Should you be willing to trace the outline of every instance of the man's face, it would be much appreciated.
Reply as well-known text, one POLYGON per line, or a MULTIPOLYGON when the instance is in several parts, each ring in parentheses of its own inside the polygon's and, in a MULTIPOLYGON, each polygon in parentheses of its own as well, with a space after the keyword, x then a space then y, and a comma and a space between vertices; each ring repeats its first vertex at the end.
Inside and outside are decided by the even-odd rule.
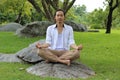
POLYGON ((57 11, 55 17, 56 24, 57 23, 63 23, 64 21, 64 13, 61 11, 57 11))

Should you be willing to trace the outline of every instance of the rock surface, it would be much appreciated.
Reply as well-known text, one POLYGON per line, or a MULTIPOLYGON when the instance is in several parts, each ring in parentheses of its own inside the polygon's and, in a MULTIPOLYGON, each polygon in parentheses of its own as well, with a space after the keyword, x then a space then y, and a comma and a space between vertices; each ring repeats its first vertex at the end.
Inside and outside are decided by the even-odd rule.
MULTIPOLYGON (((46 34, 47 27, 53 24, 52 22, 46 21, 34 21, 36 22, 32 22, 27 24, 23 27, 17 30, 16 33, 18 36, 29 37, 43 36, 46 34)), ((84 25, 80 24, 76 24, 75 22, 69 21, 65 21, 65 23, 71 26, 72 26, 74 31, 87 31, 87 29, 84 25)))
POLYGON ((22 60, 17 57, 16 54, 4 54, 0 53, 0 62, 22 62, 22 60))
MULTIPOLYGON (((68 79, 71 78, 75 78, 73 79, 78 78, 87 78, 91 76, 95 75, 95 72, 90 68, 83 64, 79 62, 72 62, 70 66, 65 65, 60 63, 47 63, 44 61, 40 61, 42 62, 37 63, 34 65, 26 69, 27 72, 34 75, 43 77, 47 77, 62 78, 68 79)), ((22 60, 17 57, 16 54, 0 54, 0 62, 22 62, 22 60)))
POLYGON ((26 69, 27 72, 38 76, 46 77, 50 77, 63 78, 68 78, 66 79, 71 78, 87 78, 91 76, 95 75, 95 72, 91 69, 81 63, 74 62, 69 66, 63 64, 57 63, 47 63, 43 61, 26 69))
POLYGON ((18 57, 24 61, 30 63, 35 63, 39 62, 43 60, 40 56, 38 56, 37 52, 37 48, 35 46, 38 42, 42 44, 43 42, 44 44, 45 40, 39 40, 41 41, 37 41, 32 44, 31 43, 28 47, 21 50, 16 53, 17 57, 18 57))
POLYGON ((22 28, 21 28, 16 31, 16 35, 24 37, 30 37, 43 36, 46 34, 46 30, 49 25, 52 25, 52 23, 48 21, 34 21, 36 22, 32 22, 27 24, 22 28))
POLYGON ((17 23, 9 23, 5 25, 4 24, 1 28, 0 26, 0 31, 11 31, 15 32, 17 29, 22 28, 22 25, 17 23))
POLYGON ((66 24, 72 26, 73 30, 76 31, 84 32, 87 31, 87 27, 86 26, 82 24, 78 24, 74 22, 70 21, 65 21, 66 24))

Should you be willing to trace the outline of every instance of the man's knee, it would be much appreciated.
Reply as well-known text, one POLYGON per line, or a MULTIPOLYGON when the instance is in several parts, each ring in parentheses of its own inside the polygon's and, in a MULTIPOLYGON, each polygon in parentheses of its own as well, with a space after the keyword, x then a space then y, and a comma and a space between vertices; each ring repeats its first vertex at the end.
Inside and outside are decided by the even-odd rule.
POLYGON ((75 60, 79 58, 80 58, 80 52, 78 50, 74 50, 73 52, 72 50, 72 54, 71 61, 75 60))
POLYGON ((74 53, 76 57, 80 57, 80 51, 76 50, 74 53))
POLYGON ((38 49, 37 53, 38 53, 39 56, 43 56, 46 52, 46 50, 44 49, 38 49))

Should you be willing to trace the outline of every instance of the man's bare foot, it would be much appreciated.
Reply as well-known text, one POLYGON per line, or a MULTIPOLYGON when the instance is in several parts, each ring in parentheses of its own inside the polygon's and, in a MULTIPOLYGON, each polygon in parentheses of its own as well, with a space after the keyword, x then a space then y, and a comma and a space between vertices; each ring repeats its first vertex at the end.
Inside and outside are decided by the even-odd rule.
POLYGON ((70 60, 64 60, 63 63, 69 66, 70 66, 70 60))
POLYGON ((67 65, 70 66, 70 60, 67 60, 67 65))
POLYGON ((47 63, 51 62, 49 60, 45 60, 46 64, 47 63))
POLYGON ((82 50, 83 46, 81 45, 79 45, 78 48, 78 50, 82 50))
MULTIPOLYGON (((70 64, 70 60, 61 60, 57 62, 59 62, 65 64, 69 66, 70 64)), ((45 60, 46 64, 47 63, 51 62, 49 60, 45 60)))

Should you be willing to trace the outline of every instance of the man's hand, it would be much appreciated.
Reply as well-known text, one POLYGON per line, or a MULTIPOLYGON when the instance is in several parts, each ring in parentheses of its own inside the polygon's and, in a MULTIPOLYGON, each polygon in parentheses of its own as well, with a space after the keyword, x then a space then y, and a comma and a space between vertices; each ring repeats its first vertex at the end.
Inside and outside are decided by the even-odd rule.
POLYGON ((72 44, 71 47, 72 48, 78 50, 82 50, 83 47, 82 44, 81 44, 77 46, 76 44, 72 44))
POLYGON ((36 47, 40 49, 42 48, 39 42, 38 44, 37 42, 36 47))
POLYGON ((50 45, 46 43, 42 44, 38 43, 37 42, 36 47, 40 49, 43 48, 48 48, 50 45))
POLYGON ((77 49, 78 50, 82 50, 83 47, 82 44, 80 44, 77 49))

